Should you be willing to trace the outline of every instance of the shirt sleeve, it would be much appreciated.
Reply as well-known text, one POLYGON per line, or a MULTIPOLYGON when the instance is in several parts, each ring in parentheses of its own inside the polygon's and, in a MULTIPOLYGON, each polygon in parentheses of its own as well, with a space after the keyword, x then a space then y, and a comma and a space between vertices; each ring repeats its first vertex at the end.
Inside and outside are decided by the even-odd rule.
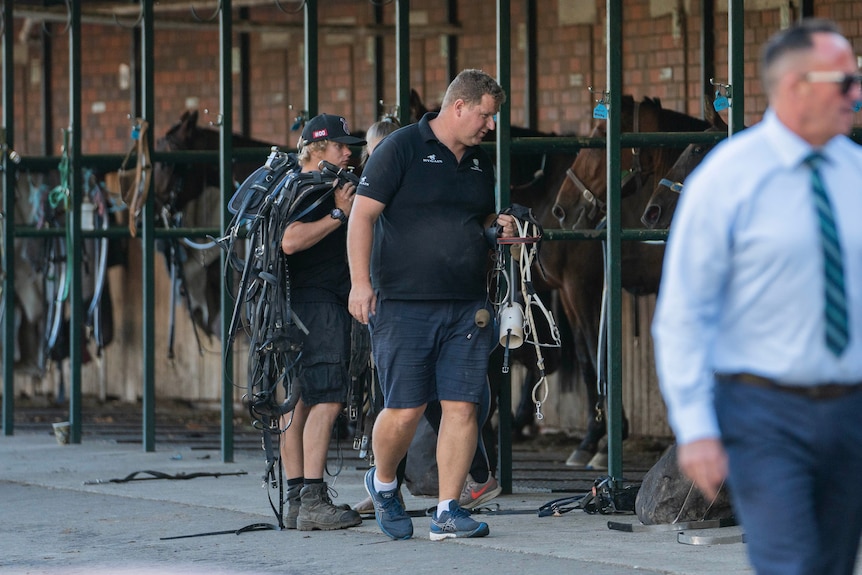
POLYGON ((668 409, 669 422, 680 444, 708 437, 718 437, 719 433, 713 406, 714 375, 711 370, 710 352, 720 320, 725 285, 730 268, 731 249, 729 237, 733 217, 728 207, 715 200, 723 184, 719 171, 710 166, 702 166, 689 177, 674 216, 665 256, 662 279, 652 330, 660 388, 668 409))

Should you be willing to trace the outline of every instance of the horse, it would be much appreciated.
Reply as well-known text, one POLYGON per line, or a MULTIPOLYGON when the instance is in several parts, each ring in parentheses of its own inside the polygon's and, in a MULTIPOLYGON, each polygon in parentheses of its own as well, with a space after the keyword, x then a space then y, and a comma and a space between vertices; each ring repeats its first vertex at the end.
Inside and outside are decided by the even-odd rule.
MULTIPOLYGON (((683 188, 683 183, 685 179, 703 159, 719 142, 711 144, 694 143, 685 148, 674 164, 656 184, 640 218, 641 222, 649 229, 668 229, 678 200, 683 188)), ((727 133, 727 125, 710 104, 705 107, 707 120, 713 124, 704 131, 727 133)))
MULTIPOLYGON (((158 161, 153 164, 153 186, 155 213, 164 227, 217 227, 220 223, 220 190, 221 178, 218 162, 192 162, 158 161)), ((175 292, 185 298, 187 308, 197 332, 198 327, 209 337, 221 337, 220 293, 223 282, 223 272, 220 265, 220 248, 211 243, 200 245, 193 242, 173 239, 159 242, 159 249, 164 254, 175 292)), ((156 141, 154 150, 164 152, 203 150, 218 150, 220 146, 220 132, 215 129, 198 127, 198 110, 185 110, 178 122, 156 141)), ((232 161, 233 180, 237 183, 242 182, 266 160, 264 154, 260 159, 232 161)), ((234 148, 271 148, 274 144, 234 134, 231 141, 234 148)), ((174 353, 169 341, 169 358, 174 353)))
MULTIPOLYGON (((603 415, 603 400, 594 382, 604 385, 604 370, 599 370, 598 357, 604 276, 603 249, 600 242, 553 242, 543 249, 540 260, 550 285, 559 289, 566 314, 575 329, 582 374, 587 388, 589 422, 586 435, 566 463, 571 466, 599 467, 604 465, 601 458, 593 459, 598 450, 599 442, 606 432, 603 415)), ((580 151, 558 180, 555 197, 550 208, 544 215, 546 227, 558 227, 562 229, 594 229, 604 217, 607 194, 607 167, 605 150, 598 148, 588 148, 580 151)), ((656 173, 665 173, 681 151, 670 148, 631 148, 624 151, 622 161, 627 174, 622 183, 622 223, 624 227, 637 227, 646 199, 644 194, 651 191, 650 181, 656 173)), ((706 122, 662 107, 657 99, 645 98, 638 103, 630 95, 622 98, 621 118, 622 130, 626 132, 660 132, 701 131, 707 127, 706 122)), ((635 295, 656 293, 660 278, 664 247, 626 242, 622 246, 622 286, 635 295)), ((606 137, 606 122, 598 122, 591 133, 592 137, 606 137)), ((623 418, 623 436, 627 436, 627 419, 623 418)))

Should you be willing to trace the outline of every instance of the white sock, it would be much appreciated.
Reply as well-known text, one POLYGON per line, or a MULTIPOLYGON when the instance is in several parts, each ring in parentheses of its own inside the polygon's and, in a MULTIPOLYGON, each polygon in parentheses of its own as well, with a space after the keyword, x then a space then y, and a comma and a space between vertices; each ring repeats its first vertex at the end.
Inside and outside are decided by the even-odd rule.
POLYGON ((395 490, 397 487, 397 479, 392 481, 393 482, 384 483, 378 480, 376 472, 373 479, 374 488, 378 493, 395 490))
POLYGON ((450 510, 450 502, 454 502, 454 499, 448 499, 439 502, 437 508, 437 516, 439 517, 444 512, 450 510))

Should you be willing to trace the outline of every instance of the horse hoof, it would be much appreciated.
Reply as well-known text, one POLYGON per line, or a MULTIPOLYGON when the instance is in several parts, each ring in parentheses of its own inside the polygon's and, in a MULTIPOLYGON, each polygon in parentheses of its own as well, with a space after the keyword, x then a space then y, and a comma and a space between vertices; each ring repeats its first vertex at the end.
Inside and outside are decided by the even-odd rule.
POLYGON ((565 463, 565 465, 570 467, 585 468, 588 463, 594 458, 594 454, 590 452, 580 449, 575 449, 568 458, 565 463))
POLYGON ((592 470, 607 470, 608 466, 608 456, 607 452, 599 452, 594 455, 590 461, 586 464, 585 469, 592 470))

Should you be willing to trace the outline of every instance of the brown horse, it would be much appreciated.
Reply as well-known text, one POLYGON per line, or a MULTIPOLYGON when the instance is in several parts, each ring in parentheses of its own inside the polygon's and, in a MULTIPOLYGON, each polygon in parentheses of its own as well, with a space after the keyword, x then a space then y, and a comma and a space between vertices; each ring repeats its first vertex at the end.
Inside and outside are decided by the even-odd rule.
MULTIPOLYGON (((551 285, 559 289, 566 313, 575 330, 581 369, 587 387, 589 422, 586 436, 566 463, 572 466, 591 465, 590 461, 598 449, 598 443, 606 431, 603 415, 603 399, 594 383, 604 387, 604 370, 599 370, 598 356, 604 274, 603 251, 601 243, 593 241, 553 242, 544 247, 540 259, 551 285)), ((556 196, 543 222, 546 227, 558 227, 562 229, 595 229, 604 218, 607 195, 607 171, 606 154, 604 148, 588 148, 581 151, 558 179, 556 196)), ((662 174, 671 166, 681 149, 657 148, 627 148, 622 155, 623 166, 626 171, 622 184, 622 224, 624 228, 637 227, 655 174, 662 174)), ((706 122, 674 111, 662 109, 658 100, 647 98, 638 103, 629 95, 622 100, 621 119, 622 132, 676 132, 703 131, 707 126, 706 122)), ((656 293, 660 278, 663 246, 626 242, 622 246, 622 284, 626 290, 636 294, 656 293)), ((599 122, 591 133, 593 137, 606 137, 606 122, 599 122)), ((602 464, 597 460, 591 464, 597 467, 602 464)), ((627 435, 625 420, 622 434, 627 435)))
MULTIPOLYGON (((154 162, 153 187, 155 210, 160 223, 166 227, 218 227, 220 216, 220 176, 218 162, 154 162)), ((212 245, 172 239, 159 242, 159 248, 165 256, 168 269, 174 281, 174 290, 185 297, 186 306, 196 328, 201 328, 207 336, 221 337, 220 297, 223 275, 220 264, 220 249, 212 245)), ((156 141, 155 150, 164 152, 218 150, 220 146, 220 133, 217 129, 198 127, 198 112, 187 110, 182 115, 179 122, 171 127, 164 136, 156 141)), ((274 144, 234 134, 231 141, 234 148, 262 148, 261 158, 232 162, 233 178, 238 184, 264 163, 269 148, 274 144)), ((170 341, 168 354, 172 356, 172 346, 170 341)))
MULTIPOLYGON (((649 229, 665 229, 669 228, 673 213, 683 188, 683 183, 685 179, 703 159, 718 143, 711 144, 695 143, 688 146, 680 155, 677 160, 665 174, 663 178, 657 181, 652 194, 648 200, 640 221, 649 229)), ((704 131, 727 133, 727 126, 719 114, 713 110, 712 105, 706 105, 707 117, 713 124, 704 131)))

